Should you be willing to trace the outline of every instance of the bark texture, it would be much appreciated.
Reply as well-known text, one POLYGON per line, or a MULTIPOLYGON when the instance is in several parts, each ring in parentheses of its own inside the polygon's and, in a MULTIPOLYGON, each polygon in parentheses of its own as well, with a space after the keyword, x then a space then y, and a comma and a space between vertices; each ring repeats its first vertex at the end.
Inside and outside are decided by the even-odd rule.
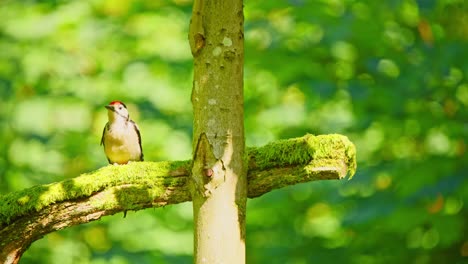
POLYGON ((243 34, 243 0, 224 1, 216 0, 195 0, 193 8, 189 39, 194 60, 194 78, 192 94, 192 101, 194 113, 193 164, 192 171, 192 196, 194 212, 194 263, 245 263, 245 212, 247 193, 246 168, 244 154, 243 79, 243 57, 244 53, 243 34))
MULTIPOLYGON (((193 161, 176 161, 172 162, 137 162, 121 166, 110 165, 93 172, 60 182, 36 186, 17 192, 7 194, 0 197, 0 263, 17 263, 23 252, 36 240, 51 232, 72 226, 97 220, 104 216, 132 210, 139 210, 151 207, 157 207, 191 201, 190 180, 190 167, 193 161)), ((308 135, 298 138, 275 141, 263 147, 247 149, 248 176, 248 197, 253 198, 282 187, 308 181, 345 178, 346 174, 352 176, 356 168, 354 145, 345 137, 340 135, 327 135, 317 136, 308 135)), ((210 169, 204 170, 209 173, 210 169)))

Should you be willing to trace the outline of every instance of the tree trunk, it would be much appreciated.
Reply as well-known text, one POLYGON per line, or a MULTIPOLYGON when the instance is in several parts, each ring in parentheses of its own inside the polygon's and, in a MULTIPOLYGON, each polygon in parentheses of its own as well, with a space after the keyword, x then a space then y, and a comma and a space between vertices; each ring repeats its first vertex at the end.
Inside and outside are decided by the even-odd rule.
POLYGON ((215 0, 195 0, 190 27, 189 39, 194 60, 194 78, 192 96, 194 115, 193 159, 191 192, 193 201, 195 227, 194 238, 194 263, 245 263, 245 230, 246 182, 246 167, 244 153, 243 98, 243 7, 242 0, 225 1, 215 0))

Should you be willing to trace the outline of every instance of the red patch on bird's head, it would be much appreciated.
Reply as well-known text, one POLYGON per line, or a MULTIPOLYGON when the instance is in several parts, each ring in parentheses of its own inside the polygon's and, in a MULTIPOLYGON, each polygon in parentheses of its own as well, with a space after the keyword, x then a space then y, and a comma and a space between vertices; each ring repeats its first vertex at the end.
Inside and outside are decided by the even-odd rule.
POLYGON ((108 104, 113 106, 114 105, 119 105, 119 104, 124 106, 126 109, 126 106, 123 102, 119 101, 113 101, 108 104))

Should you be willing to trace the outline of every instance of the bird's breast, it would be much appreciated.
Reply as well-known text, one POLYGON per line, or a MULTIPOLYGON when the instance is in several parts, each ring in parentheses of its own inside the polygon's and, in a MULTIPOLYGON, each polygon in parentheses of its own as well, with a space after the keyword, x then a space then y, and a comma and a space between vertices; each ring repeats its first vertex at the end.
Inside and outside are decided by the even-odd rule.
POLYGON ((123 125, 114 126, 110 125, 108 133, 106 133, 104 137, 104 141, 105 151, 108 158, 114 163, 126 163, 129 161, 136 161, 140 160, 141 154, 141 148, 140 148, 138 135, 134 127, 127 124, 123 125))

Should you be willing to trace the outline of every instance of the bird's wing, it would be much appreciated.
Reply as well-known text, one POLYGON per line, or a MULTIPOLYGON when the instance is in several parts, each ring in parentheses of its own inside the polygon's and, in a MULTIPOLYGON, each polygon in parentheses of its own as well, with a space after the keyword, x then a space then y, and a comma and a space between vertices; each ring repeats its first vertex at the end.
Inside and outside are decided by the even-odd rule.
POLYGON ((102 134, 100 145, 104 145, 104 136, 107 126, 108 128, 108 123, 106 123, 106 125, 104 127, 102 134))
POLYGON ((137 124, 132 120, 129 121, 133 124, 138 137, 138 141, 140 148, 141 153, 140 158, 141 161, 145 160, 144 159, 143 148, 142 150, 141 136, 139 128, 137 124))

